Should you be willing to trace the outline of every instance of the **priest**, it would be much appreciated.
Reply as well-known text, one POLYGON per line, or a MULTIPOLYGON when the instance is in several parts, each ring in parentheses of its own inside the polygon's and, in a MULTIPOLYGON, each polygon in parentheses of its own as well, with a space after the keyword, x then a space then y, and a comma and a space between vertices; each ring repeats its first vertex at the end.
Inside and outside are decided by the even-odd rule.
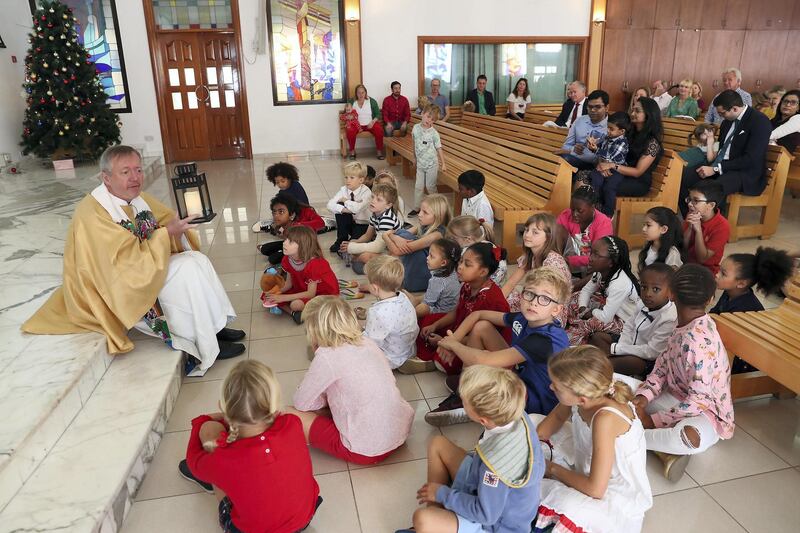
POLYGON ((102 183, 77 205, 67 236, 64 252, 63 284, 22 327, 23 331, 35 334, 68 334, 92 331, 104 333, 110 354, 130 352, 135 347, 127 334, 132 327, 161 338, 173 348, 186 352, 194 363, 189 375, 203 375, 215 360, 238 356, 246 350, 244 344, 235 342, 244 338, 244 332, 225 327, 237 315, 209 259, 199 251, 199 240, 190 226, 191 217, 179 220, 173 211, 150 195, 142 192, 143 172, 141 156, 133 147, 118 145, 107 148, 100 160, 102 183))

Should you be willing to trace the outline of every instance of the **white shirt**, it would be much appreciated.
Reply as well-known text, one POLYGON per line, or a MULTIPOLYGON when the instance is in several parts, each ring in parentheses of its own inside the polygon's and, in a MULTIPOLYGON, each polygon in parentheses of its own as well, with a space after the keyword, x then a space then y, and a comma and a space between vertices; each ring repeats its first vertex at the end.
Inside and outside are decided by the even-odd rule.
POLYGON ((656 101, 662 113, 667 109, 670 103, 673 98, 668 92, 664 92, 661 96, 653 96, 652 99, 656 101))
POLYGON ((376 343, 386 356, 392 369, 397 368, 416 353, 416 338, 419 333, 419 329, 415 309, 405 293, 401 292, 395 296, 383 300, 379 300, 368 309, 365 330, 365 335, 376 343))
MULTIPOLYGON (((670 266, 678 268, 684 264, 681 259, 679 250, 674 246, 672 246, 665 259, 664 263, 670 266)), ((647 252, 645 260, 645 265, 651 265, 656 261, 659 251, 652 247, 650 247, 647 252)))
POLYGON ((611 344, 610 352, 614 355, 633 355, 646 360, 653 361, 666 350, 667 343, 675 329, 677 322, 677 312, 675 304, 670 301, 658 310, 648 311, 644 304, 640 301, 636 309, 636 314, 630 319, 625 322, 618 342, 611 344))
POLYGON ((519 113, 524 114, 527 108, 527 104, 531 104, 531 99, 530 95, 524 98, 514 94, 515 93, 511 93, 507 98, 508 106, 508 113, 519 113))
POLYGON ((794 115, 787 121, 773 130, 770 136, 770 140, 774 141, 792 133, 800 132, 800 112, 794 115))
MULTIPOLYGON (((591 314, 603 323, 608 325, 616 315, 625 323, 635 314, 640 299, 631 280, 624 272, 620 271, 606 287, 606 303, 600 308, 592 309, 591 314)), ((599 290, 602 280, 600 273, 595 273, 581 291, 579 295, 579 307, 588 307, 592 295, 599 290)))
POLYGON ((363 106, 359 107, 358 100, 354 101, 353 108, 357 111, 358 115, 358 121, 361 126, 365 126, 369 124, 372 120, 372 112, 370 100, 368 98, 364 100, 363 106))
POLYGON ((575 116, 576 119, 581 116, 581 110, 587 98, 585 97, 579 102, 574 104, 573 109, 569 113, 564 127, 570 127, 573 121, 572 120, 573 113, 576 107, 578 111, 575 116))
MULTIPOLYGON (((728 131, 725 139, 722 145, 724 146, 725 142, 734 134, 735 126, 735 121, 731 126, 728 131)), ((729 156, 730 149, 732 145, 732 140, 726 148, 723 160, 728 160, 729 156)), ((745 105, 739 115, 734 119, 740 121, 749 106, 745 105)), ((738 135, 742 130, 738 130, 736 134, 738 135)), ((720 165, 720 174, 722 174, 722 170, 720 165)))
POLYGON ((492 227, 494 224, 494 217, 492 207, 484 191, 483 190, 471 198, 464 198, 462 201, 461 215, 471 215, 478 219, 482 219, 492 227))
POLYGON ((341 187, 339 191, 331 198, 327 204, 327 208, 334 214, 340 214, 346 208, 352 213, 355 221, 360 224, 368 224, 370 218, 372 214, 369 208, 369 204, 372 196, 371 190, 367 186, 362 184, 356 190, 351 191, 345 186, 341 187), (337 202, 343 198, 348 198, 343 205, 337 202))

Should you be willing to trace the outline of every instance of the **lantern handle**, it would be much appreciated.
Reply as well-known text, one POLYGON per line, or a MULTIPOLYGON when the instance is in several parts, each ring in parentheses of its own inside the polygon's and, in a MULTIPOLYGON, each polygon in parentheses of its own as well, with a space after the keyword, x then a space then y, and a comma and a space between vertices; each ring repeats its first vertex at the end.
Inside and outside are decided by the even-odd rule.
POLYGON ((210 96, 210 92, 207 86, 206 86, 202 84, 196 87, 194 92, 195 92, 197 98, 199 102, 204 102, 208 100, 210 96), (206 90, 205 91, 205 97, 201 99, 198 94, 197 92, 201 87, 206 90))

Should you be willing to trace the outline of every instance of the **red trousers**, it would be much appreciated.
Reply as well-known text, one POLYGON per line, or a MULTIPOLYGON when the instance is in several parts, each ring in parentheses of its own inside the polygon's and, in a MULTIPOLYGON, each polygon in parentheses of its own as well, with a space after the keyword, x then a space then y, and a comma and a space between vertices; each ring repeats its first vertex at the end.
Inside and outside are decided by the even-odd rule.
MULTIPOLYGON (((435 361, 441 366, 448 375, 457 374, 461 372, 463 365, 463 361, 456 356, 452 362, 448 363, 442 360, 436 349, 430 346, 419 336, 416 338, 417 357, 425 361, 435 361)), ((434 313, 419 319, 418 324, 421 329, 435 322, 446 313, 434 313)), ((508 328, 498 328, 504 338, 510 345, 511 337, 511 330, 508 328)), ((440 336, 446 336, 448 329, 455 330, 457 325, 453 324, 436 332, 440 336)))
POLYGON ((370 129, 366 126, 361 126, 354 122, 348 123, 345 129, 350 151, 354 151, 355 149, 356 138, 357 134, 363 131, 370 132, 375 138, 376 148, 379 152, 383 150, 383 139, 384 135, 382 126, 380 122, 376 121, 370 129))

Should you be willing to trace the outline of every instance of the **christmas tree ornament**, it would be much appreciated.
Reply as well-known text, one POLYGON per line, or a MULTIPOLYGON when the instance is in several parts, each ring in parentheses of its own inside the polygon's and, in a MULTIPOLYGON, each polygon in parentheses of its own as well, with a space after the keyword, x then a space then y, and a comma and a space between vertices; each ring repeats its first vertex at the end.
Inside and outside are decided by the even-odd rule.
MULTIPOLYGON (((54 38, 52 35, 47 38, 51 41, 55 40, 54 39, 54 38)), ((43 35, 40 35, 40 37, 43 37, 43 35)))
POLYGON ((49 68, 49 64, 45 62, 46 63, 44 63, 41 65, 45 68, 49 68))
POLYGON ((66 72, 67 71, 66 67, 62 67, 61 70, 62 72, 66 72))
POLYGON ((58 134, 59 136, 63 136, 64 134, 64 132, 63 131, 59 131, 58 134))

